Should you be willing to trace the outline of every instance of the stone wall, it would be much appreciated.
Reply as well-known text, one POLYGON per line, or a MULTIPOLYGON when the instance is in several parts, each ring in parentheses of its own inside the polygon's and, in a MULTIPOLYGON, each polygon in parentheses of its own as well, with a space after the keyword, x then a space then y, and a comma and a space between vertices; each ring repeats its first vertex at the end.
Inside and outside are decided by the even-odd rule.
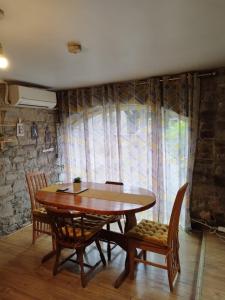
POLYGON ((204 219, 213 224, 220 225, 225 225, 225 69, 219 69, 215 77, 202 78, 201 81, 200 99, 199 130, 196 158, 193 179, 193 189, 191 205, 191 216, 194 218, 199 218, 204 219))
POLYGON ((58 181, 59 175, 61 168, 57 156, 56 124, 59 119, 55 110, 50 110, 23 108, 9 108, 3 105, 2 98, 0 96, 0 110, 1 122, 15 124, 15 126, 5 127, 0 127, 0 131, 5 135, 14 139, 13 143, 7 143, 0 152, 0 236, 9 233, 21 227, 31 221, 31 210, 30 201, 25 181, 25 173, 28 171, 43 171, 48 173, 50 182, 54 182, 58 181), (20 118, 24 124, 25 134, 23 137, 16 137, 16 124, 20 118), (39 133, 39 138, 36 140, 31 139, 31 128, 32 122, 37 122, 39 133), (47 124, 51 133, 51 145, 46 145, 45 140, 45 129, 47 124), (53 152, 43 153, 43 149, 47 147, 55 147, 53 152))

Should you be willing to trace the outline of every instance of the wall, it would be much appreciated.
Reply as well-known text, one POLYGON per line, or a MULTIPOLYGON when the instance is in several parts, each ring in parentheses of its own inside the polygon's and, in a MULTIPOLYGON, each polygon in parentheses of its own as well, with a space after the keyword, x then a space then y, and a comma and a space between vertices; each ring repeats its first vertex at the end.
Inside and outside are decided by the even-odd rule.
POLYGON ((2 97, 0 97, 0 111, 1 121, 12 123, 15 125, 20 117, 25 126, 25 133, 24 137, 15 137, 16 133, 16 127, 0 127, 0 131, 4 131, 7 136, 14 136, 14 142, 5 145, 4 149, 0 151, 0 236, 11 232, 21 227, 28 222, 30 222, 31 217, 30 202, 25 182, 25 173, 28 171, 38 171, 36 170, 47 172, 49 175, 50 182, 54 182, 58 181, 59 175, 61 169, 58 161, 56 157, 56 123, 58 119, 56 111, 45 110, 41 109, 19 108, 8 108, 3 106, 2 101, 2 97), (45 129, 48 124, 52 138, 51 146, 54 147, 54 152, 44 153, 42 151, 45 147, 45 129), (31 139, 31 128, 32 122, 36 122, 39 130, 39 137, 36 145, 36 140, 31 139))
POLYGON ((196 158, 193 179, 193 189, 191 205, 191 216, 195 218, 201 218, 206 220, 213 224, 220 225, 225 225, 225 69, 219 69, 216 76, 201 79, 200 101, 199 128, 199 133, 198 137, 196 158))

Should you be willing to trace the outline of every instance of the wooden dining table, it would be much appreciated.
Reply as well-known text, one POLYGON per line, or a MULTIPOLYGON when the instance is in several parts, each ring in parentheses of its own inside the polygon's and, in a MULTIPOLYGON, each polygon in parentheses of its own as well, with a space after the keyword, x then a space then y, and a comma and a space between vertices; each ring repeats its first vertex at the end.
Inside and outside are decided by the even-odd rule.
MULTIPOLYGON (((148 209, 155 205, 156 199, 154 193, 146 189, 140 188, 133 186, 95 183, 91 182, 83 182, 79 185, 75 184, 55 184, 42 189, 36 193, 36 200, 44 206, 51 206, 59 208, 78 211, 90 214, 109 215, 125 215, 125 225, 124 234, 118 232, 102 229, 100 235, 102 239, 114 242, 127 252, 124 269, 115 282, 114 287, 118 288, 129 273, 128 250, 128 241, 126 237, 126 233, 137 224, 136 213, 147 210, 148 209)), ((44 261, 54 255, 54 250, 51 253, 46 255, 43 260, 44 261)))

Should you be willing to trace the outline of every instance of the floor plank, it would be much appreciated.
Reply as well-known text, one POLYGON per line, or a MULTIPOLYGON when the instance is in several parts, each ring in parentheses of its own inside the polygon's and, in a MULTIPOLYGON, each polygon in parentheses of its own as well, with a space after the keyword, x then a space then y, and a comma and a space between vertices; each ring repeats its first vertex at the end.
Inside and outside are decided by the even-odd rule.
MULTIPOLYGON (((193 299, 200 247, 201 244, 199 236, 182 232, 180 236, 181 247, 180 251, 181 255, 181 266, 182 270, 177 279, 174 292, 170 294, 167 278, 167 273, 163 270, 151 267, 146 267, 142 265, 138 266, 136 277, 134 281, 126 280, 119 289, 114 289, 113 284, 123 267, 125 256, 123 251, 117 246, 113 251, 113 257, 116 256, 106 268, 99 266, 85 289, 80 286, 80 279, 78 271, 78 267, 71 263, 67 263, 60 273, 53 277, 52 270, 54 258, 41 265, 41 259, 51 248, 51 241, 49 237, 43 236, 37 241, 35 245, 31 245, 31 227, 29 226, 9 236, 0 239, 0 299, 5 300, 28 300, 32 299, 37 300, 47 299, 62 300, 72 298, 78 300, 90 299, 107 300, 149 300, 160 299, 164 300, 185 299, 193 299)), ((88 248, 88 261, 94 263, 98 258, 98 253, 94 247, 88 248)), ((163 258, 152 254, 147 254, 159 261, 163 261, 163 258)), ((102 247, 106 250, 105 243, 102 247)))
POLYGON ((220 300, 225 299, 225 240, 221 241, 214 233, 213 235, 208 233, 206 236, 205 257, 204 266, 203 278, 202 283, 202 287, 201 291, 202 291, 201 299, 208 300, 220 300))

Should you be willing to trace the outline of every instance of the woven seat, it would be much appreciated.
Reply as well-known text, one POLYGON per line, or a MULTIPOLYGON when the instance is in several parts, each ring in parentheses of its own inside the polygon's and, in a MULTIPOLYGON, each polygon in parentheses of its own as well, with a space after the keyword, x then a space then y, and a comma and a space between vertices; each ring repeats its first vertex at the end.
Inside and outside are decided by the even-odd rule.
POLYGON ((87 214, 85 215, 91 219, 101 220, 105 222, 105 224, 112 223, 120 221, 121 217, 120 215, 118 216, 108 215, 92 214, 87 214))
MULTIPOLYGON (((67 235, 72 238, 73 238, 74 234, 74 230, 75 232, 75 234, 77 238, 80 238, 82 235, 81 229, 79 228, 74 229, 73 227, 68 226, 63 228, 62 227, 62 232, 65 236, 67 235)), ((85 240, 91 238, 95 233, 95 231, 85 230, 83 231, 83 235, 85 239, 85 240)))
POLYGON ((127 233, 128 241, 129 264, 130 274, 130 279, 134 279, 134 271, 135 263, 142 263, 160 268, 167 270, 170 289, 173 292, 173 283, 176 276, 179 271, 180 273, 179 247, 178 230, 180 213, 183 200, 188 184, 186 183, 178 190, 171 215, 169 225, 170 226, 147 220, 143 220, 137 225, 133 228, 127 233), (157 263, 147 260, 147 251, 153 252, 158 254, 165 255, 166 259, 166 264, 161 264, 157 263), (140 255, 136 256, 136 249, 141 249, 140 255))
MULTIPOLYGON (((77 238, 80 238, 82 234, 86 240, 90 238, 102 229, 102 227, 106 224, 104 220, 101 221, 97 220, 90 219, 88 215, 84 214, 83 215, 82 219, 80 218, 75 218, 73 221, 73 225, 76 225, 75 232, 74 231, 74 227, 72 227, 68 224, 67 226, 62 228, 62 233, 70 237, 74 237, 75 234, 77 238), (81 227, 83 228, 83 232, 82 233, 81 227)), ((63 211, 68 214, 74 215, 78 214, 78 212, 72 211, 63 211)), ((62 208, 60 211, 63 212, 62 208)))
POLYGON ((136 226, 130 230, 127 234, 128 237, 132 237, 138 239, 143 240, 157 244, 167 246, 168 232, 168 225, 161 224, 153 221, 146 220, 144 219, 136 226))

